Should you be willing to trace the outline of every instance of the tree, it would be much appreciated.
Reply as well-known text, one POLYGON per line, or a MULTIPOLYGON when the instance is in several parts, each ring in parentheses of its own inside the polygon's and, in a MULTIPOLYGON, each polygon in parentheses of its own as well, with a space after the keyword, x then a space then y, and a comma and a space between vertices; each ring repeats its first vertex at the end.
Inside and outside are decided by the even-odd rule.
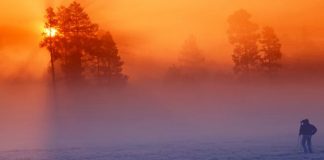
POLYGON ((199 68, 203 66, 205 62, 205 57, 201 54, 201 50, 199 48, 195 37, 194 36, 190 36, 185 42, 180 53, 179 61, 181 66, 185 67, 190 69, 199 68))
POLYGON ((258 31, 258 25, 250 21, 251 15, 247 11, 243 10, 239 10, 232 15, 228 17, 229 27, 228 32, 230 44, 234 45, 234 52, 232 58, 235 64, 234 68, 234 72, 240 74, 245 74, 249 75, 251 71, 258 70, 260 57, 258 53, 258 48, 257 44, 259 36, 258 31))
POLYGON ((88 50, 90 54, 85 60, 84 68, 86 68, 85 73, 88 78, 96 79, 98 83, 104 84, 108 84, 125 83, 127 80, 127 76, 126 76, 122 73, 124 64, 119 55, 117 47, 110 33, 108 32, 107 32, 102 35, 92 40, 90 47, 88 50))
POLYGON ((62 67, 64 71, 66 78, 71 81, 77 81, 82 80, 82 73, 83 71, 81 58, 84 54, 86 48, 89 43, 88 43, 91 39, 95 38, 98 31, 98 25, 92 23, 88 15, 84 10, 79 3, 73 2, 67 7, 60 7, 57 14, 58 16, 58 24, 59 28, 58 32, 62 34, 62 36, 60 36, 60 40, 63 52, 61 56, 63 57, 63 65, 62 67))
POLYGON ((78 2, 72 2, 68 7, 60 6, 55 13, 53 8, 47 9, 47 13, 45 27, 48 28, 53 28, 58 31, 54 38, 45 36, 41 43, 41 47, 47 47, 50 51, 55 50, 54 61, 61 65, 61 69, 65 79, 69 82, 85 81, 86 79, 91 79, 97 81, 108 81, 110 82, 114 80, 125 81, 126 76, 122 74, 122 69, 123 63, 119 54, 115 43, 112 37, 108 32, 103 35, 99 35, 99 26, 91 21, 88 14, 84 10, 78 2), (93 69, 95 65, 96 70, 93 69))
POLYGON ((195 81, 201 78, 203 78, 206 73, 205 66, 205 58, 202 54, 200 49, 199 49, 198 45, 194 36, 190 36, 185 42, 180 53, 180 55, 178 61, 178 65, 173 65, 173 66, 169 68, 167 75, 168 79, 174 80, 178 80, 182 81, 189 80, 195 81))
POLYGON ((54 44, 56 42, 56 38, 54 35, 56 31, 55 26, 57 26, 57 18, 53 8, 51 7, 49 7, 46 11, 46 16, 45 16, 47 20, 45 23, 45 27, 47 30, 47 32, 44 32, 43 35, 45 37, 41 43, 41 47, 47 47, 47 48, 50 52, 51 73, 52 77, 52 82, 55 89, 56 83, 56 78, 55 65, 54 63, 58 57, 58 56, 55 51, 54 44))
POLYGON ((60 60, 62 70, 66 79, 70 81, 78 81, 82 80, 82 64, 81 57, 85 50, 84 46, 88 44, 89 39, 94 38, 98 30, 98 26, 90 21, 89 16, 84 11, 80 4, 76 2, 72 2, 68 7, 61 6, 55 14, 54 10, 51 7, 47 9, 47 14, 46 18, 48 22, 45 25, 45 27, 50 29, 55 28, 58 33, 55 37, 55 41, 52 41, 53 37, 46 37, 41 43, 41 47, 46 47, 48 48, 52 46, 55 51, 55 57, 54 61, 60 60), (53 19, 55 20, 53 23, 53 19))
POLYGON ((280 60, 282 56, 281 47, 279 40, 274 31, 271 27, 264 27, 261 34, 261 38, 259 41, 261 45, 261 63, 262 71, 263 71, 269 74, 272 74, 278 71, 280 68, 281 67, 280 60))

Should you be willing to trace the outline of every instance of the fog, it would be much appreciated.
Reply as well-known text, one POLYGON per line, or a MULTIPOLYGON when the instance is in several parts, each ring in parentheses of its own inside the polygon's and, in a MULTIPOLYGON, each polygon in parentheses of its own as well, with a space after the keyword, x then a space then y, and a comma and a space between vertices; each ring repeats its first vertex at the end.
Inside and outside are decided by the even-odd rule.
MULTIPOLYGON (((279 83, 275 82, 269 83, 259 82, 239 83, 235 81, 229 82, 205 83, 176 86, 167 84, 141 85, 130 85, 122 89, 114 90, 106 88, 85 87, 71 88, 58 87, 54 97, 50 85, 37 83, 32 85, 20 84, 2 86, 1 97, 1 128, 2 150, 23 149, 37 149, 83 147, 91 147, 140 144, 187 142, 206 142, 243 141, 247 140, 260 141, 260 140, 275 144, 284 141, 288 143, 294 143, 298 133, 299 121, 305 118, 310 118, 312 122, 320 128, 323 124, 322 107, 323 84, 317 83, 297 83, 291 82, 279 83)), ((320 142, 324 141, 324 136, 320 131, 315 139, 320 142)))
MULTIPOLYGON (((142 0, 138 1, 114 0, 80 1, 94 22, 98 23, 101 27, 110 31, 115 39, 122 57, 125 62, 125 73, 130 77, 128 85, 121 89, 102 88, 90 86, 71 88, 59 84, 54 92, 48 77, 48 51, 38 48, 41 37, 43 17, 46 7, 64 5, 70 1, 50 1, 36 0, 32 2, 14 0, 0 2, 0 89, 0 128, 1 150, 115 145, 126 144, 159 143, 178 141, 208 141, 260 139, 271 139, 273 143, 283 139, 295 142, 300 120, 308 118, 319 127, 323 126, 323 86, 322 82, 323 64, 323 45, 324 27, 322 10, 324 2, 320 0, 307 1, 303 0, 287 1, 271 0, 205 0, 195 1, 175 0, 171 2, 142 0), (243 7, 253 15, 252 20, 262 26, 270 25, 274 28, 283 46, 283 69, 278 78, 263 80, 242 81, 233 74, 231 57, 232 47, 227 40, 227 17, 235 11, 243 7), (165 82, 166 71, 171 65, 177 63, 182 45, 190 35, 195 35, 198 44, 207 60, 207 64, 211 75, 209 79, 191 83, 172 84, 165 82)), ((316 138, 324 140, 324 135, 320 132, 316 138)))
MULTIPOLYGON (((285 69, 305 73, 322 70, 323 38, 322 9, 324 2, 319 0, 314 0, 310 3, 303 0, 291 1, 267 0, 257 1, 233 0, 229 1, 225 0, 210 1, 212 0, 192 1, 176 0, 172 2, 142 0, 138 1, 114 0, 109 1, 103 0, 80 0, 79 2, 83 5, 93 21, 100 25, 102 29, 109 30, 113 35, 125 63, 125 72, 135 81, 140 81, 149 78, 159 79, 168 67, 177 61, 178 54, 184 41, 192 34, 196 37, 199 45, 210 64, 211 68, 223 71, 231 72, 232 64, 231 58, 232 46, 228 43, 227 32, 227 17, 237 10, 244 9, 251 13, 254 22, 261 26, 270 26, 274 28, 283 46, 282 50, 284 54, 283 60, 285 65, 285 69)), ((48 56, 47 51, 39 48, 39 43, 43 26, 44 16, 46 7, 50 6, 57 7, 72 2, 68 0, 47 1, 39 0, 30 2, 13 1, 0 1, 0 52, 2 56, 0 66, 1 70, 0 77, 7 79, 17 78, 22 79, 42 79, 47 72, 48 56)))

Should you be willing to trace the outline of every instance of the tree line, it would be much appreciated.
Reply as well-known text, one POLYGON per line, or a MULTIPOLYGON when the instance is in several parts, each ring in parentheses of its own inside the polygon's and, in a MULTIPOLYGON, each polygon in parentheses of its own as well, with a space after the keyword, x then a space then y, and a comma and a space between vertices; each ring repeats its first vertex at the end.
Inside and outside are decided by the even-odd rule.
MULTIPOLYGON (((268 26, 260 28, 257 24, 251 21, 251 16, 246 10, 239 10, 229 16, 228 21, 229 27, 227 32, 229 41, 233 48, 232 58, 234 65, 233 70, 236 75, 241 78, 248 79, 253 76, 262 76, 273 77, 282 67, 281 62, 282 55, 281 48, 281 44, 273 28, 268 26)), ((172 65, 168 70, 166 76, 168 81, 195 81, 200 80, 209 75, 206 69, 207 69, 206 59, 199 48, 195 38, 191 37, 185 41, 184 45, 179 55, 178 61, 176 65, 172 65)))
MULTIPOLYGON (((82 82, 107 85, 126 84, 128 78, 123 72, 124 63, 121 58, 116 44, 113 39, 112 35, 107 31, 100 29, 99 26, 91 21, 88 14, 84 10, 79 3, 73 2, 66 7, 62 6, 56 9, 49 7, 46 11, 46 16, 45 28, 49 29, 50 33, 44 33, 44 37, 39 46, 49 49, 51 59, 51 71, 54 82, 58 80, 63 80, 72 83, 82 82)), ((281 46, 280 42, 272 27, 264 27, 260 28, 257 24, 251 21, 251 16, 246 10, 240 10, 229 16, 228 21, 229 26, 228 33, 229 42, 233 45, 232 59, 234 64, 233 71, 240 76, 249 76, 256 73, 266 74, 271 76, 280 70, 281 66, 280 61, 282 57, 281 46)), ((195 38, 192 35, 185 43, 179 57, 178 64, 170 67, 167 73, 167 77, 173 77, 169 80, 194 80, 198 77, 202 77, 207 73, 205 59, 199 48, 195 38)))

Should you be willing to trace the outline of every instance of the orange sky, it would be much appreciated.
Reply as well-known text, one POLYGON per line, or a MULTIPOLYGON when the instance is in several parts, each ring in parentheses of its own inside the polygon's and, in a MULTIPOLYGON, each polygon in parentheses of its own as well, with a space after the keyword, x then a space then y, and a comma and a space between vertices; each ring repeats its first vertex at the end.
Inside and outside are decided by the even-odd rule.
MULTIPOLYGON (((231 47, 228 42, 226 33, 227 25, 227 17, 235 11, 242 8, 248 10, 253 16, 253 21, 261 25, 269 25, 274 27, 283 45, 283 50, 286 61, 293 61, 299 55, 307 53, 309 57, 320 56, 324 49, 322 44, 324 40, 324 12, 323 14, 324 1, 320 0, 175 0, 171 1, 155 0, 79 0, 86 9, 93 21, 100 24, 101 28, 110 30, 115 38, 126 63, 126 73, 132 77, 150 77, 150 72, 161 73, 170 65, 176 62, 178 54, 185 39, 194 34, 205 56, 218 67, 223 65, 230 66, 231 59, 231 47), (154 65, 151 70, 147 70, 147 65, 154 65)), ((36 0, 30 1, 12 0, 10 1, 0 1, 0 53, 4 58, 0 58, 0 77, 16 76, 42 78, 46 69, 48 58, 46 50, 38 48, 44 12, 47 6, 52 5, 68 4, 70 0, 36 0)))

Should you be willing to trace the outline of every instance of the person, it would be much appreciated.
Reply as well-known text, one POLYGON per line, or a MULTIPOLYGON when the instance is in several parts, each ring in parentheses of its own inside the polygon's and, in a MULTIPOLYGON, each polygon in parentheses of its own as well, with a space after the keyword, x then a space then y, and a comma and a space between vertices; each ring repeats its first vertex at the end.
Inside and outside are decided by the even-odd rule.
POLYGON ((304 151, 304 153, 313 153, 312 146, 312 140, 311 140, 313 135, 317 132, 317 128, 314 125, 310 124, 309 120, 307 119, 305 119, 301 121, 301 124, 299 132, 299 136, 302 136, 302 140, 301 143, 303 147, 304 151))

